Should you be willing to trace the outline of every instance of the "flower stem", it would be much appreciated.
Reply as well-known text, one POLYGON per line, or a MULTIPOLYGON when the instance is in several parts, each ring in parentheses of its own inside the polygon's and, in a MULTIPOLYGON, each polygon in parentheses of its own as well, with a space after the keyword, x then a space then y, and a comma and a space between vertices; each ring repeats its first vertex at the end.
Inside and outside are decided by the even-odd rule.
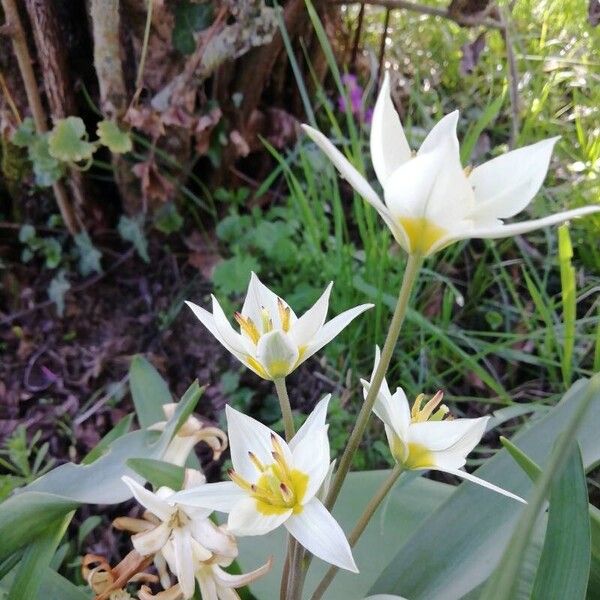
POLYGON ((407 312, 410 296, 423 261, 423 256, 416 254, 410 254, 407 263, 395 310, 390 325, 383 349, 378 367, 375 372, 366 398, 359 413, 347 445, 341 458, 339 466, 325 503, 330 511, 337 499, 343 483, 350 468, 355 453, 359 446, 370 417, 372 409, 378 394, 393 354, 394 349, 404 320, 407 312))
POLYGON ((279 378, 274 380, 274 382, 281 409, 283 420, 286 441, 290 441, 295 432, 293 417, 286 385, 285 378, 279 378))
MULTIPOLYGON (((383 500, 390 491, 402 473, 404 469, 402 465, 396 464, 367 505, 358 520, 348 539, 350 546, 353 547, 361 536, 373 515, 377 510, 383 500)), ((333 566, 327 572, 317 587, 310 600, 320 600, 339 571, 338 567, 333 566)))

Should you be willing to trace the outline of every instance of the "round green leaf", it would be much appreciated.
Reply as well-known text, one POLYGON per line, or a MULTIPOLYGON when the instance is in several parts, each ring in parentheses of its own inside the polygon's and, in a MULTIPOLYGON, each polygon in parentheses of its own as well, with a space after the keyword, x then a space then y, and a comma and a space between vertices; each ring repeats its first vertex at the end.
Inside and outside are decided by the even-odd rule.
POLYGON ((49 154, 54 158, 64 162, 78 162, 89 159, 92 155, 95 149, 94 145, 86 140, 87 136, 84 123, 81 118, 72 116, 57 121, 48 138, 49 154))
POLYGON ((126 153, 132 150, 132 142, 128 132, 121 130, 115 122, 107 120, 103 120, 98 123, 97 128, 97 133, 100 143, 109 148, 111 152, 118 154, 126 153))

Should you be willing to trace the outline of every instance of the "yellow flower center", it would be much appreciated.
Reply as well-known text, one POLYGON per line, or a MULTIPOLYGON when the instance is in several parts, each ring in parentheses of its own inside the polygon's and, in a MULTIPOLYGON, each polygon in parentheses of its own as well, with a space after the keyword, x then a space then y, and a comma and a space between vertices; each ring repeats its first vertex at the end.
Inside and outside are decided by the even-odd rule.
POLYGON ((397 220, 405 233, 410 245, 409 252, 414 253, 418 253, 427 256, 435 244, 441 239, 446 236, 447 231, 424 217, 402 217, 397 220))
POLYGON ((276 437, 271 436, 273 463, 265 465, 251 451, 247 454, 260 475, 255 484, 251 484, 234 471, 230 469, 229 476, 234 482, 249 493, 256 501, 256 508, 262 515, 277 515, 292 510, 294 514, 299 514, 303 509, 302 503, 308 484, 308 475, 296 469, 291 468, 285 460, 282 449, 276 437))

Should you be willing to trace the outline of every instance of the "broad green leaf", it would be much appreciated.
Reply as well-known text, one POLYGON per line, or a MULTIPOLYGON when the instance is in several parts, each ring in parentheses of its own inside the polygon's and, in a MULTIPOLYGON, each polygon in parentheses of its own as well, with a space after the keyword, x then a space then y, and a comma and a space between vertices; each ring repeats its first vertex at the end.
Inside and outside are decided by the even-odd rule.
POLYGON ((160 421, 164 421, 165 417, 162 406, 173 401, 167 384, 152 364, 141 355, 137 355, 132 360, 129 371, 129 384, 138 420, 141 427, 148 427, 160 421))
POLYGON ((159 460, 142 458, 135 458, 127 460, 127 465, 146 480, 152 484, 156 489, 165 486, 177 491, 181 490, 183 485, 185 474, 185 468, 159 460))
POLYGON ((47 530, 28 546, 19 564, 8 595, 8 600, 29 600, 37 595, 42 588, 43 579, 39 576, 47 569, 54 554, 69 524, 74 513, 72 511, 61 519, 54 522, 47 530))
POLYGON ((211 24, 213 17, 213 12, 212 3, 208 2, 202 3, 195 3, 188 0, 180 0, 175 7, 174 11, 175 17, 175 22, 172 34, 172 43, 174 48, 183 54, 190 54, 194 52, 196 45, 194 37, 194 33, 202 30, 206 28, 211 24))
POLYGON ((140 480, 139 476, 125 464, 129 458, 162 458, 173 436, 194 409, 203 390, 195 381, 183 396, 173 416, 161 432, 144 429, 124 435, 115 440, 103 455, 89 465, 65 464, 51 471, 0 504, 0 562, 37 537, 52 523, 82 503, 105 504, 121 503, 131 497, 130 489, 120 480, 124 474, 140 480))
MULTIPOLYGON (((545 501, 556 478, 560 477, 570 455, 576 435, 583 422, 591 402, 596 398, 600 398, 600 374, 589 381, 576 408, 566 421, 567 425, 561 433, 541 474, 536 481, 532 496, 526 508, 519 517, 515 526, 513 532, 497 567, 485 588, 481 600, 512 600, 519 581, 523 560, 537 520, 545 501)), ((587 582, 587 573, 583 582, 587 582)), ((587 525, 589 533, 589 520, 587 525)))
POLYGON ((129 414, 122 418, 100 441, 82 460, 82 464, 91 464, 96 460, 109 448, 113 441, 126 434, 130 430, 133 420, 134 414, 129 414))
POLYGON ((117 229, 120 236, 125 240, 131 242, 134 246, 138 254, 147 264, 150 260, 148 253, 148 243, 143 229, 144 219, 143 215, 139 215, 138 217, 128 217, 123 214, 120 218, 117 229))
POLYGON ((79 256, 78 270, 83 277, 86 277, 93 272, 98 273, 102 273, 101 259, 102 254, 94 245, 89 235, 86 231, 82 231, 74 236, 74 240, 79 256))
MULTIPOLYGON (((359 576, 340 571, 327 592, 326 600, 343 600, 365 598, 368 590, 379 574, 386 556, 409 538, 422 521, 443 503, 453 490, 451 486, 407 474, 401 479, 375 515, 353 551, 360 570, 359 576)), ((270 599, 279 597, 279 585, 284 557, 285 541, 285 529, 281 527, 272 533, 265 536, 238 539, 240 550, 239 562, 244 570, 252 569, 264 563, 268 556, 273 556, 273 568, 268 575, 251 585, 251 591, 258 598, 270 599)), ((366 471, 349 474, 334 510, 334 515, 345 531, 350 531, 364 507, 390 471, 366 471)), ((308 575, 304 597, 308 598, 330 565, 313 559, 308 575)))
POLYGON ((120 154, 130 152, 132 149, 132 143, 130 135, 128 131, 121 130, 115 121, 106 120, 98 122, 97 129, 97 134, 100 142, 104 145, 109 148, 110 151, 116 154, 120 154))
POLYGON ((55 571, 47 568, 43 581, 43 585, 37 597, 37 600, 92 600, 92 593, 87 589, 83 590, 72 583, 55 571))
MULTIPOLYGON (((417 600, 458 600, 485 581, 498 563, 523 508, 520 504, 465 481, 461 484, 444 505, 427 518, 405 544, 389 548, 390 555, 397 552, 369 593, 395 593, 417 600)), ((518 433, 513 440, 531 459, 543 467, 547 464, 554 442, 581 403, 592 384, 584 379, 573 385, 557 406, 544 416, 518 433)), ((503 449, 476 471, 478 476, 526 498, 530 495, 532 486, 528 477, 514 463, 508 452, 503 449)), ((588 469, 600 461, 600 393, 595 392, 584 422, 577 433, 576 439, 581 448, 584 466, 588 469)))
POLYGON ((87 135, 84 122, 80 117, 69 116, 65 119, 61 119, 56 122, 48 137, 48 148, 50 156, 63 162, 78 162, 90 159, 95 151, 95 145, 87 141, 87 135))
POLYGON ((587 485, 579 448, 575 445, 572 449, 562 473, 552 484, 545 541, 532 593, 531 600, 561 600, 565 598, 572 600, 585 600, 589 576, 591 548, 587 485))

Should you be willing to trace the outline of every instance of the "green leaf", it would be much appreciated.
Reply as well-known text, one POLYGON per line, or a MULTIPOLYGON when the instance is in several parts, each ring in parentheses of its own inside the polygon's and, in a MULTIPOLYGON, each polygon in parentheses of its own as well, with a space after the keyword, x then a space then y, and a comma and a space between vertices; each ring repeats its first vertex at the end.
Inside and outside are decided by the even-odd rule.
POLYGON ((182 227, 184 223, 183 218, 177 209, 176 205, 172 202, 168 202, 157 211, 154 218, 154 227, 166 235, 179 231, 182 227))
POLYGON ((28 224, 23 224, 19 230, 18 238, 21 243, 28 243, 36 237, 36 230, 32 225, 28 224))
POLYGON ((500 441, 504 447, 515 461, 533 482, 537 481, 542 472, 541 468, 514 444, 505 437, 501 436, 500 441))
POLYGON ((26 117, 15 131, 12 137, 11 142, 15 145, 23 148, 31 145, 38 135, 35 128, 35 123, 31 117, 26 117))
POLYGON ((36 184, 41 187, 48 187, 60 179, 64 174, 64 165, 49 154, 49 134, 44 134, 36 137, 28 147, 28 155, 32 165, 35 177, 36 184))
POLYGON ((37 595, 42 585, 42 579, 39 575, 47 569, 54 554, 69 524, 74 513, 70 513, 55 522, 27 548, 20 562, 10 589, 7 600, 29 600, 37 595))
POLYGON ((82 460, 82 464, 91 464, 101 456, 109 448, 113 441, 126 434, 130 429, 133 422, 134 414, 129 414, 122 418, 100 441, 82 460))
MULTIPOLYGON (((404 543, 426 518, 443 504, 453 491, 452 486, 436 482, 407 473, 400 480, 374 516, 353 551, 354 556, 360 569, 360 576, 340 570, 325 596, 327 600, 343 600, 363 598, 381 571, 383 558, 391 551, 404 543)), ((281 527, 270 534, 253 538, 239 537, 238 542, 240 550, 239 561, 244 570, 252 569, 264 563, 269 556, 273 556, 273 567, 270 573, 250 586, 255 598, 278 598, 280 577, 285 556, 280 549, 285 549, 285 529, 281 527)), ((364 471, 350 473, 342 489, 340 497, 333 511, 335 517, 346 532, 350 531, 370 498, 390 471, 364 471)), ((305 599, 309 597, 329 566, 319 560, 313 560, 307 578, 305 599)))
POLYGON ((175 17, 175 22, 172 34, 172 44, 174 48, 183 54, 190 54, 194 52, 196 45, 193 34, 206 28, 212 23, 213 17, 213 9, 211 3, 194 3, 188 0, 180 0, 175 7, 174 11, 175 17))
POLYGON ((52 599, 69 600, 92 600, 92 595, 87 589, 84 591, 79 588, 55 571, 47 569, 43 579, 43 585, 37 597, 37 600, 48 600, 52 599))
POLYGON ((565 598, 572 600, 585 600, 590 568, 590 558, 591 548, 587 485, 579 447, 575 445, 571 451, 561 476, 556 478, 551 487, 547 529, 542 553, 535 581, 531 600, 561 600, 565 598))
POLYGON ((105 120, 98 122, 97 129, 97 133, 100 143, 108 147, 110 151, 116 154, 120 154, 130 152, 132 149, 132 143, 130 135, 128 131, 121 130, 115 121, 105 120))
POLYGON ((62 247, 59 241, 55 238, 45 238, 43 241, 43 253, 45 257, 45 266, 49 269, 54 269, 60 264, 62 256, 62 247))
POLYGON ((129 372, 129 384, 138 420, 141 427, 148 427, 160 421, 164 421, 165 417, 162 406, 173 401, 167 384, 152 364, 141 355, 136 355, 131 362, 129 372))
POLYGON ((118 225, 118 232, 123 239, 132 243, 136 249, 138 255, 147 263, 151 262, 149 258, 147 240, 143 229, 144 219, 143 214, 136 217, 128 217, 124 215, 120 217, 118 225))
POLYGON ((50 156, 62 162, 78 162, 90 159, 95 151, 95 145, 87 141, 87 135, 84 123, 82 119, 78 117, 70 116, 65 119, 61 119, 56 122, 48 137, 48 147, 50 156))
MULTIPOLYGON (((487 579, 500 559, 522 510, 522 505, 475 485, 465 482, 459 486, 445 504, 422 523, 406 543, 402 545, 369 593, 394 593, 421 600, 457 600, 468 594, 487 579)), ((592 386, 587 380, 580 380, 573 385, 556 407, 517 434, 513 440, 529 457, 543 468, 547 464, 554 442, 579 407, 592 386)), ((506 450, 499 452, 476 471, 476 475, 524 497, 529 497, 532 485, 529 479, 515 464, 506 450)), ((600 461, 600 393, 595 393, 585 420, 576 435, 586 469, 600 461)), ((392 546, 388 552, 396 552, 392 546)))
POLYGON ((569 233, 569 226, 565 223, 558 228, 559 258, 564 329, 563 340, 563 351, 561 359, 561 366, 564 385, 567 387, 571 384, 573 364, 573 353, 575 341, 576 301, 576 278, 575 269, 572 264, 573 250, 569 233))
POLYGON ((221 294, 228 295, 241 293, 246 289, 248 280, 252 271, 256 272, 260 272, 260 265, 254 257, 246 254, 246 255, 235 256, 229 259, 219 262, 215 268, 213 275, 213 282, 221 294))
POLYGON ((186 392, 179 403, 173 416, 161 432, 144 429, 127 434, 115 440, 104 454, 92 463, 87 465, 64 464, 49 472, 21 490, 0 505, 0 562, 41 535, 49 525, 82 503, 101 504, 114 504, 123 502, 131 497, 130 489, 120 480, 124 474, 139 478, 125 463, 129 458, 150 458, 161 459, 172 438, 194 409, 203 390, 195 381, 186 392))
MULTIPOLYGON (((520 578, 522 564, 534 527, 545 500, 556 477, 560 475, 571 454, 572 445, 578 430, 582 424, 592 401, 600 398, 600 374, 590 380, 576 408, 566 421, 568 423, 552 451, 547 464, 537 481, 531 499, 515 525, 513 533, 497 568, 485 588, 480 600, 512 600, 520 578)), ((587 582, 587 573, 584 581, 587 582)), ((589 548, 587 553, 589 559, 589 548)))
POLYGON ((64 315, 65 304, 64 299, 66 294, 71 287, 71 285, 67 279, 65 270, 61 269, 58 273, 51 281, 48 290, 49 299, 56 305, 57 314, 61 317, 64 315))
POLYGON ((85 230, 73 236, 79 256, 78 270, 84 278, 94 272, 97 273, 102 273, 101 259, 102 254, 94 245, 89 235, 85 230))
POLYGON ((158 460, 152 459, 136 458, 127 460, 127 465, 146 480, 150 482, 156 489, 165 486, 177 491, 182 489, 185 473, 185 468, 173 464, 158 460))

